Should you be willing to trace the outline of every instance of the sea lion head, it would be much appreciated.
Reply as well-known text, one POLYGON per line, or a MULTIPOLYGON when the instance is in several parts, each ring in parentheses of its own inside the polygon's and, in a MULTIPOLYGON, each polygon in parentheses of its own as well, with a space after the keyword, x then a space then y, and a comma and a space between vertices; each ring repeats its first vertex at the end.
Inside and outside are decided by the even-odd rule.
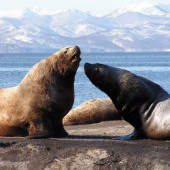
POLYGON ((92 64, 86 63, 84 66, 85 73, 89 79, 95 86, 109 95, 111 89, 114 89, 111 87, 109 87, 111 84, 112 75, 110 73, 109 68, 110 70, 109 66, 108 66, 101 64, 92 64))
POLYGON ((77 70, 79 66, 79 64, 81 60, 80 56, 81 54, 80 48, 77 46, 73 46, 75 47, 66 47, 55 53, 51 56, 52 58, 53 66, 54 70, 60 73, 60 75, 64 76, 65 77, 70 76, 68 77, 72 76, 70 75, 75 76, 77 70))

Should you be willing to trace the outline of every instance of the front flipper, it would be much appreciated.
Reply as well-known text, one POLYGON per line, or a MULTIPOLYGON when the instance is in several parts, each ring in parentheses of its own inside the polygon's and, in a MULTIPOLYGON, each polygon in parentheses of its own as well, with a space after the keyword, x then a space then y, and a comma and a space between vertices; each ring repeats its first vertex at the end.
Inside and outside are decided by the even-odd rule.
POLYGON ((138 130, 135 129, 131 134, 119 137, 115 137, 111 139, 114 140, 135 140, 148 138, 146 136, 142 131, 138 130))
POLYGON ((56 126, 55 126, 54 130, 54 134, 53 137, 56 138, 63 137, 67 137, 68 135, 68 134, 64 128, 62 124, 62 122, 60 123, 56 126))
POLYGON ((40 123, 31 123, 28 129, 29 136, 26 137, 29 139, 37 139, 48 138, 52 136, 52 134, 50 130, 50 129, 45 128, 45 126, 43 122, 38 122, 40 123))
POLYGON ((40 139, 47 138, 51 137, 51 134, 47 131, 43 130, 45 131, 36 131, 35 133, 28 136, 25 138, 32 139, 40 139))

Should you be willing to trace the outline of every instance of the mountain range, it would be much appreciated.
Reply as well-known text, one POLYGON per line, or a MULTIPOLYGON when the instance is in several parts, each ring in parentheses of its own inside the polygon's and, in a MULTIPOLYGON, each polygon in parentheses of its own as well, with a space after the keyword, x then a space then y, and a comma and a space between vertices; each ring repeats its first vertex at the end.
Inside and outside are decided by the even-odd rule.
POLYGON ((93 15, 89 12, 85 12, 75 9, 50 13, 45 9, 36 9, 38 8, 31 9, 8 11, 0 11, 0 53, 36 53, 53 52, 66 46, 78 45, 85 52, 157 52, 170 51, 170 5, 159 4, 156 5, 146 1, 143 2, 123 7, 103 16, 97 16, 93 15))

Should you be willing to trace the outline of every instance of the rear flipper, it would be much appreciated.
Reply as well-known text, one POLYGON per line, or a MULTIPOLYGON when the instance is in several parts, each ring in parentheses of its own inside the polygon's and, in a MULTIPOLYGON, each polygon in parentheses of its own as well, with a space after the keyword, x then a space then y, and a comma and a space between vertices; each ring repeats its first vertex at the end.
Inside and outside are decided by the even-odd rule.
POLYGON ((140 130, 136 130, 136 128, 131 134, 119 137, 115 137, 111 139, 114 140, 133 140, 144 139, 148 138, 144 133, 144 132, 140 130))

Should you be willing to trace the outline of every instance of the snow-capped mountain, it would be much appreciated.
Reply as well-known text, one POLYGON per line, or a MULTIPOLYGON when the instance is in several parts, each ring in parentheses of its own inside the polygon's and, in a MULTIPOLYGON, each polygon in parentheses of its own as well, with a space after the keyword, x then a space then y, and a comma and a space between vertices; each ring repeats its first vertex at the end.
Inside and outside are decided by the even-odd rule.
POLYGON ((47 52, 55 51, 66 46, 79 45, 83 51, 91 52, 92 51, 97 52, 134 51, 170 51, 170 5, 157 4, 155 5, 145 1, 141 3, 126 6, 116 10, 104 16, 100 17, 92 15, 88 12, 84 12, 79 10, 72 10, 49 12, 45 9, 41 9, 37 8, 21 10, 5 11, 0 11, 0 53, 23 52, 47 52))
POLYGON ((118 9, 109 15, 112 15, 112 17, 115 17, 120 15, 124 13, 131 12, 136 12, 146 15, 161 16, 166 16, 168 13, 168 11, 166 11, 165 7, 161 6, 162 5, 156 4, 156 5, 146 1, 142 1, 144 2, 137 3, 123 7, 119 9, 118 9))

